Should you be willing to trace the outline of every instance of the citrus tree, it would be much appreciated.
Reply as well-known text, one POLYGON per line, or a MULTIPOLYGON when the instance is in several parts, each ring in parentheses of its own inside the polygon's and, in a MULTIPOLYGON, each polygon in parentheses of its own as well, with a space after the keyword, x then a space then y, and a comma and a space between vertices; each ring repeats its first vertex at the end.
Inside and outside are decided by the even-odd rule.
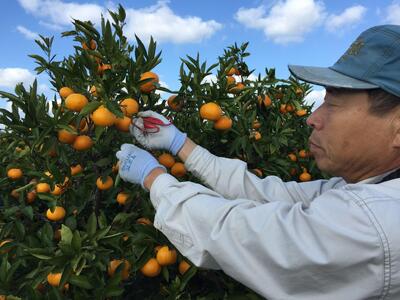
MULTIPOLYGON (((245 160, 250 170, 260 177, 275 175, 287 180, 305 181, 322 177, 307 149, 308 128, 304 122, 311 109, 303 100, 310 87, 291 78, 285 80, 276 78, 274 69, 266 69, 264 75, 249 77, 253 72, 246 63, 247 44, 229 46, 215 63, 209 66, 197 56, 183 58, 179 76, 181 85, 179 90, 171 91, 159 85, 157 74, 151 71, 161 62, 161 52, 157 52, 156 43, 152 38, 146 47, 138 37, 134 45, 129 43, 123 32, 126 11, 120 6, 117 12, 110 12, 111 20, 102 19, 99 30, 89 22, 73 20, 74 30, 62 33, 63 37, 73 38, 73 54, 58 60, 52 52, 53 38, 42 37, 36 42, 44 54, 31 56, 37 63, 36 73, 46 72, 56 95, 51 99, 37 92, 36 80, 27 90, 22 84, 16 85, 14 93, 0 92, 1 96, 10 103, 11 110, 0 109, 0 241, 0 293, 10 299, 118 299, 127 298, 150 299, 219 299, 236 297, 261 298, 220 271, 212 271, 197 268, 177 251, 164 235, 152 226, 154 211, 147 193, 141 187, 121 181, 118 175, 118 165, 115 155, 122 143, 134 143, 129 132, 132 117, 138 112, 151 109, 163 114, 197 143, 218 155, 245 160)), ((160 162, 178 179, 196 181, 186 170, 183 163, 169 153, 154 151, 160 162)))

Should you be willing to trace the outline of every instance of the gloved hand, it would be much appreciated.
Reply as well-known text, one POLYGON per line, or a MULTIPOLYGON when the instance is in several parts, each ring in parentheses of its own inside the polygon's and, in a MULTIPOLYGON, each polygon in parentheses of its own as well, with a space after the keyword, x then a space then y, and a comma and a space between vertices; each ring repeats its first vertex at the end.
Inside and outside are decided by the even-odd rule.
POLYGON ((166 170, 164 166, 160 165, 156 159, 152 155, 146 151, 132 144, 124 144, 121 146, 121 150, 116 153, 116 156, 120 162, 119 173, 120 177, 125 181, 128 181, 132 183, 139 184, 144 188, 144 179, 148 176, 150 172, 156 168, 161 168, 166 170))
POLYGON ((162 149, 167 150, 175 156, 184 144, 187 135, 176 128, 170 121, 160 114, 153 111, 138 112, 138 118, 133 118, 133 123, 130 127, 130 132, 141 145, 148 149, 162 149), (148 117, 157 119, 166 125, 158 125, 150 119, 146 120, 148 117))

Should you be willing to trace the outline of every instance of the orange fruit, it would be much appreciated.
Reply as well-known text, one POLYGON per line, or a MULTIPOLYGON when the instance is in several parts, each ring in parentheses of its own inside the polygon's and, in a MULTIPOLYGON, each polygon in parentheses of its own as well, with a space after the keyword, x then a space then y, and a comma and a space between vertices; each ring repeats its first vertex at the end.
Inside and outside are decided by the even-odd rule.
POLYGON ((66 98, 65 103, 66 108, 72 111, 79 112, 81 111, 83 107, 85 107, 88 103, 88 99, 84 95, 77 93, 72 93, 66 98))
POLYGON ((39 193, 49 193, 50 191, 50 185, 47 183, 38 183, 36 186, 36 192, 39 193))
POLYGON ((121 205, 125 205, 127 200, 128 200, 129 196, 129 194, 127 193, 121 192, 117 194, 117 196, 116 201, 121 205))
POLYGON ((120 162, 118 161, 117 163, 112 166, 112 172, 114 173, 118 173, 119 169, 120 162))
POLYGON ((173 156, 171 154, 167 153, 162 153, 158 158, 159 163, 164 166, 168 168, 170 168, 175 164, 175 160, 173 156))
POLYGON ((168 98, 167 103, 168 105, 171 109, 172 110, 177 112, 182 110, 183 104, 183 102, 181 101, 174 101, 174 100, 177 96, 178 95, 173 95, 168 98))
POLYGON ((235 78, 232 76, 227 76, 226 78, 227 82, 227 86, 230 86, 235 84, 236 82, 235 78))
POLYGON ((255 173, 258 177, 262 177, 263 175, 263 174, 262 170, 261 170, 257 168, 253 169, 252 168, 253 173, 255 173))
POLYGON ((204 104, 200 107, 200 115, 202 119, 204 119, 212 121, 216 121, 221 118, 222 114, 222 110, 220 106, 218 104, 211 102, 204 104))
POLYGON ((259 120, 255 119, 252 124, 252 128, 255 129, 259 129, 261 126, 261 122, 259 120))
POLYGON ((299 95, 299 97, 303 95, 303 90, 300 88, 296 88, 295 93, 298 97, 299 95))
POLYGON ((266 107, 271 105, 272 104, 272 100, 271 99, 268 95, 264 95, 264 96, 259 95, 258 98, 258 104, 260 105, 264 104, 265 107, 266 105, 266 107))
POLYGON ((297 158, 295 154, 291 153, 289 154, 288 155, 289 159, 294 162, 298 161, 297 160, 297 158))
POLYGON ((307 114, 307 110, 303 109, 299 110, 297 110, 296 113, 297 116, 301 117, 306 115, 307 114))
POLYGON ((261 133, 258 131, 254 131, 250 134, 250 138, 251 138, 257 141, 261 139, 262 137, 261 133))
POLYGON ((140 270, 142 274, 148 277, 155 277, 159 275, 161 271, 161 267, 157 260, 154 258, 150 258, 143 266, 140 270))
MULTIPOLYGON (((58 131, 58 139, 61 143, 68 144, 72 144, 75 140, 77 136, 77 134, 73 133, 70 132, 65 129, 62 129, 58 131)), ((75 129, 71 124, 70 126, 74 131, 75 129)))
POLYGON ((26 197, 27 197, 26 201, 28 204, 33 203, 36 197, 36 193, 35 191, 32 191, 28 192, 26 197))
POLYGON ((136 221, 137 224, 148 225, 153 225, 153 224, 148 218, 140 217, 142 218, 138 218, 136 221))
POLYGON ((93 143, 92 139, 88 136, 84 135, 79 135, 81 136, 77 136, 72 146, 75 150, 82 151, 90 149, 93 145, 93 143))
POLYGON ((171 168, 171 174, 176 177, 183 177, 186 173, 186 169, 183 163, 179 162, 176 162, 171 168))
POLYGON ((51 286, 58 287, 60 283, 62 277, 62 273, 49 273, 47 277, 47 281, 51 286))
POLYGON ((56 185, 55 185, 53 190, 51 192, 52 195, 57 195, 55 196, 61 195, 63 191, 62 187, 58 184, 56 185))
POLYGON ((275 98, 279 100, 283 99, 283 95, 284 96, 282 92, 282 90, 280 87, 279 90, 275 95, 275 98))
POLYGON ((115 259, 110 261, 109 265, 107 270, 110 277, 114 276, 114 274, 116 270, 121 263, 125 263, 124 264, 121 274, 122 278, 122 280, 127 280, 129 277, 131 267, 130 262, 124 259, 122 260, 115 259))
POLYGON ((303 149, 299 151, 299 157, 303 158, 307 158, 309 156, 307 151, 303 149))
POLYGON ((159 82, 159 78, 158 75, 152 72, 146 72, 142 74, 141 73, 140 79, 141 81, 147 79, 152 79, 144 83, 140 84, 140 91, 143 93, 149 93, 156 89, 156 86, 153 84, 159 82))
POLYGON ((64 99, 68 97, 69 95, 74 93, 73 89, 72 89, 68 87, 63 87, 61 88, 60 88, 59 92, 60 96, 64 99))
POLYGON ((135 114, 139 111, 139 105, 137 101, 135 99, 131 98, 127 98, 120 102, 120 105, 121 109, 125 116, 130 117, 135 114))
POLYGON ((191 266, 187 261, 183 260, 179 263, 178 270, 181 275, 183 275, 191 266))
POLYGON ((63 219, 65 217, 66 213, 66 212, 64 208, 60 206, 56 206, 54 209, 53 213, 50 208, 46 211, 46 216, 49 220, 54 221, 59 221, 63 219))
POLYGON ((18 199, 20 194, 14 189, 13 189, 10 194, 12 197, 18 199))
POLYGON ((240 72, 234 67, 233 67, 229 69, 227 73, 228 76, 236 75, 240 75, 240 72))
POLYGON ((102 76, 106 70, 111 70, 112 68, 113 67, 109 64, 102 64, 102 63, 98 65, 98 67, 97 71, 100 76, 102 76))
POLYGON ((96 86, 92 85, 94 86, 91 86, 90 91, 89 91, 91 95, 93 95, 95 97, 99 96, 98 95, 97 91, 96 86))
POLYGON ((76 175, 82 172, 83 170, 82 166, 80 164, 76 164, 78 165, 72 166, 70 167, 71 173, 72 176, 76 175))
POLYGON ((88 124, 86 120, 87 119, 82 119, 80 122, 79 128, 79 132, 82 133, 84 133, 88 131, 88 124))
MULTIPOLYGON (((0 248, 6 244, 13 241, 12 239, 7 239, 0 242, 0 248)), ((3 254, 8 253, 11 249, 12 248, 7 248, 9 249, 1 250, 0 253, 3 254)))
POLYGON ((163 246, 157 251, 156 258, 157 262, 162 266, 165 266, 170 265, 175 263, 177 259, 177 254, 175 249, 170 250, 168 246, 163 246))
POLYGON ((214 124, 214 128, 218 130, 227 130, 231 128, 232 126, 232 119, 227 116, 223 116, 217 120, 214 124))
POLYGON ((233 87, 229 89, 229 92, 235 94, 239 94, 245 87, 246 86, 242 83, 240 82, 238 83, 233 87))
POLYGON ((286 104, 281 104, 279 110, 282 114, 287 113, 286 104))
POLYGON ((295 110, 294 106, 290 104, 287 104, 286 106, 286 110, 287 112, 291 112, 295 110))
POLYGON ((45 171, 44 173, 46 177, 53 178, 53 176, 49 171, 45 171))
POLYGON ((310 172, 309 174, 306 170, 302 172, 299 177, 300 181, 303 182, 310 181, 311 179, 312 178, 310 172))
POLYGON ((103 105, 102 105, 96 109, 91 115, 90 117, 94 124, 98 126, 110 126, 114 124, 116 120, 116 116, 109 110, 103 105))
POLYGON ((106 190, 110 189, 113 185, 113 179, 109 176, 107 176, 105 181, 102 180, 102 177, 99 177, 96 182, 96 185, 99 190, 106 190))
POLYGON ((126 116, 122 117, 124 118, 116 118, 115 125, 116 128, 121 131, 125 132, 129 132, 129 128, 131 123, 131 118, 126 116))
POLYGON ((10 178, 12 180, 17 180, 21 178, 22 178, 23 174, 22 170, 18 168, 12 168, 8 170, 7 173, 8 178, 10 178))
POLYGON ((96 43, 92 38, 89 43, 89 47, 86 43, 87 42, 83 42, 82 44, 82 48, 85 50, 89 50, 89 49, 94 50, 97 48, 97 44, 96 43))

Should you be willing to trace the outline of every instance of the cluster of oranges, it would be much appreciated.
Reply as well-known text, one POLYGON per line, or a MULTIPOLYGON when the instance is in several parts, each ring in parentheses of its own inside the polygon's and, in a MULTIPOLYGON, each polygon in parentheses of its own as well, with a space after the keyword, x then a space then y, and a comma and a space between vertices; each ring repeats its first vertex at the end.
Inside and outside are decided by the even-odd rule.
POLYGON ((233 67, 226 72, 226 78, 228 89, 229 92, 233 94, 238 94, 242 92, 245 87, 244 83, 240 82, 236 82, 234 75, 239 76, 241 75, 239 70, 237 68, 233 67))
MULTIPOLYGON (((90 136, 84 134, 88 132, 89 127, 93 124, 96 126, 110 126, 115 125, 116 128, 121 131, 127 132, 131 123, 131 117, 139 111, 139 104, 134 98, 126 98, 120 102, 120 108, 123 113, 123 118, 117 118, 105 105, 101 105, 91 113, 89 120, 86 118, 81 120, 79 128, 79 136, 76 129, 73 125, 70 125, 70 130, 62 129, 58 131, 58 140, 62 143, 71 144, 74 149, 78 151, 82 151, 90 149, 93 145, 93 142, 90 136)), ((65 101, 65 106, 69 111, 79 112, 88 104, 88 100, 84 94, 75 93, 70 87, 62 87, 59 91, 60 95, 65 101)), ((90 92, 94 97, 98 96, 96 87, 92 85, 90 92)))
POLYGON ((233 123, 232 119, 228 116, 224 115, 222 110, 220 106, 216 103, 212 102, 209 102, 202 105, 199 112, 201 118, 209 121, 213 121, 214 123, 214 127, 215 129, 223 131, 231 129, 233 123))
MULTIPOLYGON (((309 158, 311 155, 312 154, 308 151, 304 149, 300 149, 302 150, 299 150, 297 155, 294 153, 289 153, 288 156, 289 160, 293 162, 297 162, 298 160, 298 158, 305 159, 309 158)), ((310 181, 312 178, 311 174, 308 171, 304 166, 301 166, 302 172, 299 176, 299 180, 302 182, 310 181)), ((297 172, 296 168, 291 168, 290 170, 290 174, 293 176, 295 176, 297 172)))
MULTIPOLYGON (((174 265, 177 261, 177 253, 175 249, 171 249, 166 245, 160 246, 155 247, 155 257, 148 259, 146 263, 141 267, 140 272, 145 276, 150 277, 154 277, 158 276, 161 272, 162 267, 167 266, 174 265)), ((190 264, 185 260, 181 260, 178 266, 178 272, 182 275, 190 268, 190 264)))
POLYGON ((181 162, 176 162, 175 158, 170 154, 168 153, 162 153, 158 158, 159 163, 169 169, 170 169, 171 176, 172 175, 178 178, 182 177, 186 175, 187 171, 183 163, 181 162))

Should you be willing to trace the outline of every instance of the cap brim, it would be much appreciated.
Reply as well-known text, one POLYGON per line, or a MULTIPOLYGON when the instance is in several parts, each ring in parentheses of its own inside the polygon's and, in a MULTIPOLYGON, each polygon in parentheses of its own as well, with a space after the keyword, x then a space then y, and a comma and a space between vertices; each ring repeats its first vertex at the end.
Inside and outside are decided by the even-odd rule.
POLYGON ((335 87, 339 88, 360 89, 372 89, 379 88, 379 86, 360 80, 354 78, 343 74, 336 71, 330 68, 318 67, 304 66, 292 65, 288 65, 290 72, 297 78, 310 83, 318 85, 335 87))

